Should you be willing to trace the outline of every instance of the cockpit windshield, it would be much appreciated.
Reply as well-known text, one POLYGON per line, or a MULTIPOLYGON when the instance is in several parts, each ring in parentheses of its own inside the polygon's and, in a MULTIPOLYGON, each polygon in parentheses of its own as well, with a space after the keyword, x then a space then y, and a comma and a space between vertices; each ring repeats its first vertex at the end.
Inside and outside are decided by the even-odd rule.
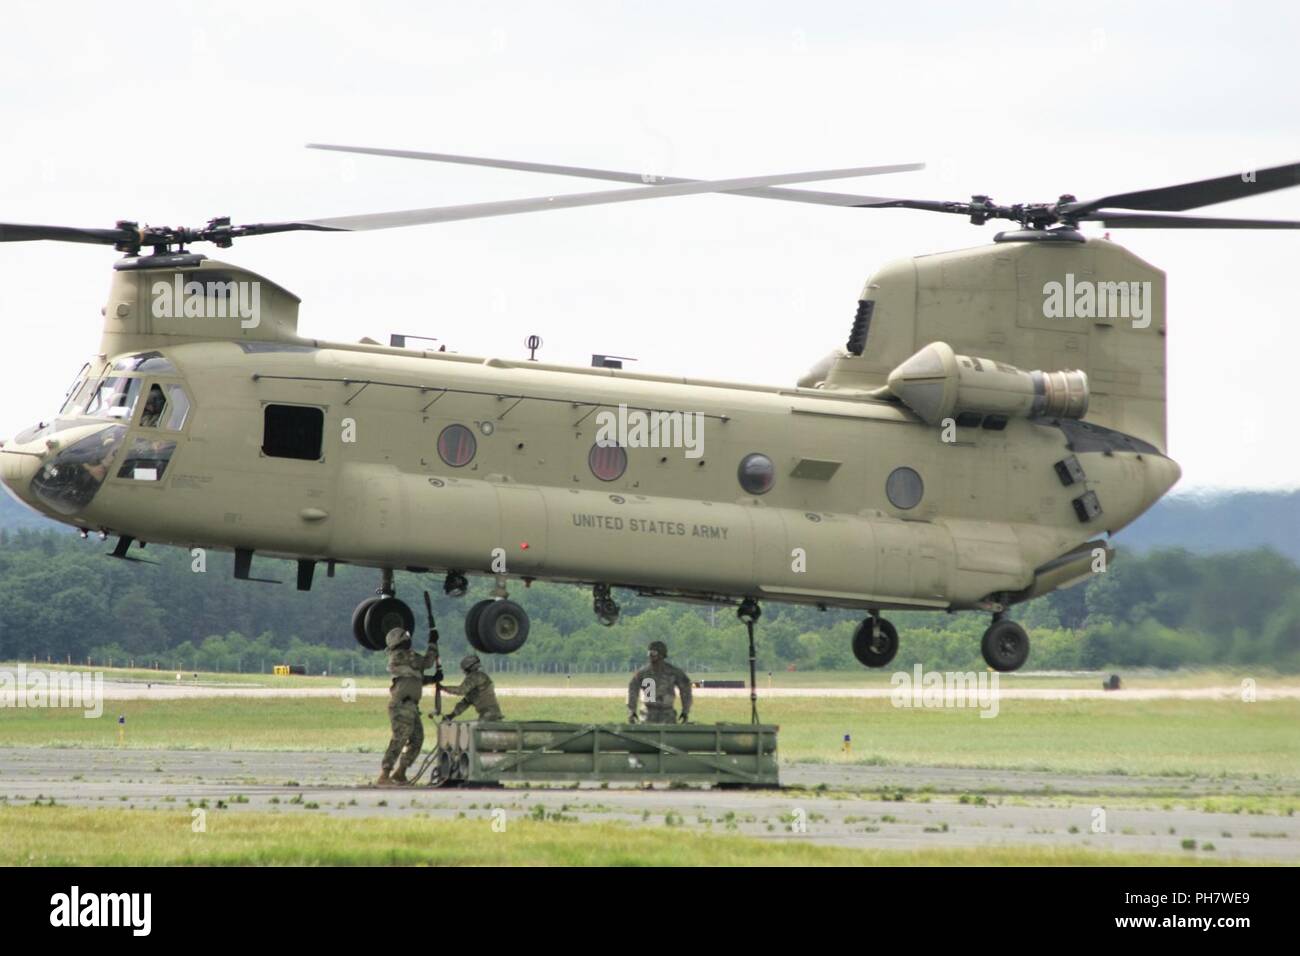
POLYGON ((113 372, 150 372, 160 374, 176 374, 176 369, 174 364, 159 352, 154 351, 135 354, 119 359, 113 364, 113 372))
POLYGON ((123 376, 110 376, 101 381, 91 398, 85 410, 86 416, 128 421, 133 414, 144 380, 140 378, 130 378, 123 376))
POLYGON ((67 391, 58 416, 63 417, 73 414, 83 399, 83 394, 86 386, 87 376, 90 366, 87 362, 82 368, 74 382, 67 391))

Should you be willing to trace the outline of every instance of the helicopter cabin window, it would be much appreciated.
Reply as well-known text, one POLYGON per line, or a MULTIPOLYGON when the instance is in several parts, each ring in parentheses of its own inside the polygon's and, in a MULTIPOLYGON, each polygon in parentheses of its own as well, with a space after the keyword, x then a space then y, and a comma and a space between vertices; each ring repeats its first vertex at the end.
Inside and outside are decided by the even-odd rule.
POLYGON ((593 475, 601 481, 613 481, 622 477, 628 465, 628 458, 626 450, 618 445, 603 445, 599 441, 591 447, 588 457, 588 465, 593 475))
POLYGON ((754 495, 763 495, 773 487, 775 479, 775 465, 769 457, 760 453, 752 453, 747 455, 741 460, 738 470, 738 480, 743 489, 748 493, 754 495))
POLYGON ((132 415, 143 384, 143 379, 120 376, 111 376, 102 380, 96 389, 87 406, 85 413, 89 416, 129 421, 132 415))
POLYGON ((470 429, 460 424, 452 424, 443 429, 437 441, 437 451, 442 461, 451 467, 462 467, 470 463, 475 456, 477 443, 474 435, 470 429))
POLYGON ((264 411, 264 438, 261 450, 265 456, 305 460, 320 460, 322 453, 324 414, 322 409, 314 407, 268 404, 264 411))

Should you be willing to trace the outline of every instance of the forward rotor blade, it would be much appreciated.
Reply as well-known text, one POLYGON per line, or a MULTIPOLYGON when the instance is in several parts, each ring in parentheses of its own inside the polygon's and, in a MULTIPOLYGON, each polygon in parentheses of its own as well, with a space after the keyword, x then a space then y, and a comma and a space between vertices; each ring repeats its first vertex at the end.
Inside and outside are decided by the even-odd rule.
MULTIPOLYGON (((902 166, 849 168, 708 181, 696 181, 614 190, 411 210, 294 221, 298 226, 355 231, 382 229, 567 208, 572 208, 716 192, 751 189, 763 186, 863 176, 899 171, 902 166)), ((289 224, 263 224, 266 230, 289 224)))
MULTIPOLYGON (((307 148, 323 150, 514 170, 629 183, 652 184, 683 184, 701 182, 695 179, 620 171, 428 152, 321 144, 308 144, 307 148)), ((897 202, 888 198, 818 191, 785 189, 768 186, 749 189, 728 189, 726 193, 762 198, 849 207, 871 204, 897 202)), ((900 165, 874 167, 873 175, 924 169, 924 164, 898 164, 900 165)))
POLYGON ((1079 217, 1085 221, 1099 221, 1108 228, 1138 228, 1225 229, 1300 229, 1300 221, 1244 219, 1185 216, 1178 215, 1098 211, 1079 217))
POLYGON ((102 229, 55 226, 49 225, 0 223, 0 242, 47 240, 112 245, 123 242, 129 242, 138 238, 138 234, 132 230, 122 229, 102 229))
POLYGON ((1060 211, 1071 215, 1110 207, 1156 211, 1182 211, 1300 185, 1300 162, 1265 169, 1239 173, 1200 181, 1109 196, 1081 203, 1068 203, 1060 205, 1060 211))

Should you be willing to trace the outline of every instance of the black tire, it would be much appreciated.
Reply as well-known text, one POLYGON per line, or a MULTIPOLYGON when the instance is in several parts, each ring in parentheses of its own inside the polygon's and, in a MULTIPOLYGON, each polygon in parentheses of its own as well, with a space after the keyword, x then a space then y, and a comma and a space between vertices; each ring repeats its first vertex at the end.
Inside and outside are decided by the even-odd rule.
POLYGON ((409 632, 414 632, 414 616, 409 606, 395 597, 385 596, 377 599, 369 606, 364 615, 364 629, 369 645, 378 650, 386 650, 386 637, 389 630, 399 627, 409 632))
POLYGON ((370 650, 384 650, 382 643, 377 646, 371 644, 365 630, 365 616, 370 607, 380 599, 376 597, 372 597, 364 600, 355 608, 352 617, 352 632, 355 639, 363 648, 370 650))
POLYGON ((893 660, 898 650, 899 642, 898 634, 892 623, 882 618, 875 622, 870 618, 866 618, 859 626, 855 632, 852 643, 852 650, 859 662, 868 667, 884 667, 893 660))
POLYGON ((488 653, 499 654, 510 654, 520 649, 526 641, 529 633, 530 625, 528 616, 524 609, 512 601, 501 600, 493 602, 481 612, 478 621, 478 634, 481 645, 488 653))
POLYGON ((479 619, 486 608, 495 602, 489 598, 475 603, 466 614, 465 621, 465 627, 467 640, 472 649, 480 653, 489 653, 483 645, 479 636, 479 619))
POLYGON ((1028 635, 1020 625, 1010 619, 1002 619, 994 622, 983 635, 981 648, 984 659, 989 666, 998 672, 1010 672, 1019 669, 1027 660, 1030 648, 1028 635))

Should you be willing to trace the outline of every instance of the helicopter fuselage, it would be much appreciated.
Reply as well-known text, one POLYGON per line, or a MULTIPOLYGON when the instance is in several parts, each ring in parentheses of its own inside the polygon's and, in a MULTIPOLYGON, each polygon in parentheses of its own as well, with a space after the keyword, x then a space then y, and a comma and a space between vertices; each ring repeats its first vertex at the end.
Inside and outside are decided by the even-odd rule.
POLYGON ((270 321, 249 330, 231 315, 224 340, 163 335, 168 320, 116 292, 106 313, 141 326, 106 331, 105 342, 132 350, 95 358, 55 423, 20 436, 0 453, 3 480, 20 498, 59 521, 147 542, 330 562, 621 586, 650 594, 707 600, 763 599, 852 608, 994 609, 1095 572, 1100 538, 1134 520, 1178 479, 1178 466, 1152 446, 1111 430, 1063 420, 1010 418, 993 427, 934 428, 897 402, 814 388, 778 388, 299 339, 270 321), (601 438, 602 427, 632 410, 653 421, 698 421, 699 434, 688 448, 672 427, 659 436, 627 436, 617 448, 601 438), (1086 477, 1066 485, 1057 464, 1072 455, 1086 477), (1085 517, 1075 500, 1089 491, 1101 512, 1085 517))

